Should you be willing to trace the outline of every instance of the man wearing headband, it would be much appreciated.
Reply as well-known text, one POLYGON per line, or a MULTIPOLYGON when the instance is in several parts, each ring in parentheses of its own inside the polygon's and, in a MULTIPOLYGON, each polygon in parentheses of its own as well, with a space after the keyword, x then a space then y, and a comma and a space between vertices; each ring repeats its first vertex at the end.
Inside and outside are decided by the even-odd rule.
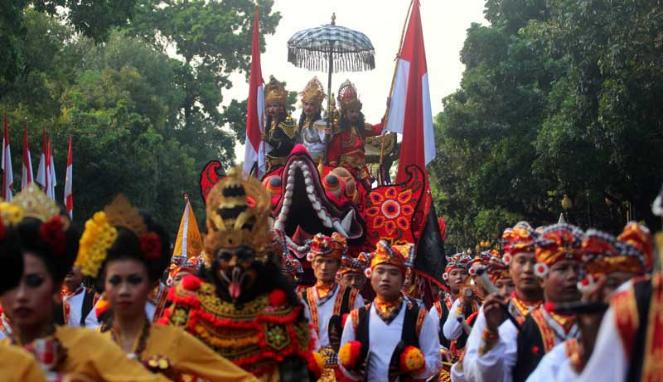
POLYGON ((341 336, 343 328, 342 323, 343 318, 352 310, 364 305, 363 300, 356 289, 339 285, 336 281, 336 275, 340 265, 342 256, 347 249, 347 243, 344 237, 337 233, 333 233, 331 237, 319 233, 314 236, 311 242, 310 251, 306 258, 310 261, 316 280, 315 286, 304 289, 302 297, 306 304, 311 322, 318 335, 320 352, 325 360, 325 371, 323 371, 323 380, 334 380, 334 369, 337 363, 336 356, 339 349, 341 336))
MULTIPOLYGON (((585 276, 579 283, 578 287, 583 293, 588 302, 593 296, 599 301, 609 302, 612 295, 619 286, 633 277, 644 275, 651 258, 651 251, 643 251, 644 248, 652 248, 651 237, 647 228, 633 221, 626 226, 620 238, 629 238, 628 241, 622 241, 607 233, 592 229, 586 231, 582 244, 583 260, 585 264, 585 276)), ((603 312, 579 315, 578 320, 582 336, 578 339, 570 339, 558 345, 545 355, 534 372, 530 376, 528 381, 563 381, 575 379, 582 370, 593 349, 603 312)))
POLYGON ((352 380, 387 381, 412 379, 425 380, 436 374, 440 366, 439 344, 435 322, 427 316, 425 308, 403 296, 401 290, 413 245, 392 245, 380 240, 375 251, 371 253, 370 266, 366 272, 376 296, 374 301, 364 307, 353 310, 345 324, 339 355, 339 364, 344 375, 352 380))

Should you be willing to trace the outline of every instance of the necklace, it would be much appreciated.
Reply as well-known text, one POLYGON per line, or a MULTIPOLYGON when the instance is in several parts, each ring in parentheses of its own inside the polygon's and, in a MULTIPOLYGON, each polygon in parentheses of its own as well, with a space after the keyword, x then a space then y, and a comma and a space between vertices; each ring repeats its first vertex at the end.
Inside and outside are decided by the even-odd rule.
MULTIPOLYGON (((149 338, 150 328, 151 326, 149 320, 145 319, 144 321, 144 325, 139 335, 134 341, 130 351, 127 355, 130 359, 139 360, 142 354, 145 349, 147 340, 149 338)), ((118 326, 113 325, 113 327, 111 330, 111 336, 114 342, 123 347, 125 343, 124 338, 118 326)))

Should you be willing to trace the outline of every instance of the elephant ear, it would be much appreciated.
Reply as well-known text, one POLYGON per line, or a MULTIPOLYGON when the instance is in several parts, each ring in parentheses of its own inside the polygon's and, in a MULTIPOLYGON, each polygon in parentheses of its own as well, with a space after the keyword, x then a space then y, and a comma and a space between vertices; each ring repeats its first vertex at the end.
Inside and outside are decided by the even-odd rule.
POLYGON ((210 191, 213 187, 223 176, 222 165, 219 160, 210 160, 204 167, 200 174, 199 181, 200 191, 204 204, 210 191))

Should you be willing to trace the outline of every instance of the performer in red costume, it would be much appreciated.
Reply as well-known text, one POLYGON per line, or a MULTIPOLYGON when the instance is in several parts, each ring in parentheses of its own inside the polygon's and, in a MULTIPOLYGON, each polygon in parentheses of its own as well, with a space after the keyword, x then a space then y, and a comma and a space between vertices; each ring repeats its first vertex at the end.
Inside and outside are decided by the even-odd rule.
POLYGON ((341 85, 338 92, 338 100, 340 107, 340 119, 337 127, 337 131, 331 140, 327 150, 327 161, 329 165, 335 167, 339 166, 348 169, 353 175, 369 191, 372 180, 371 176, 366 165, 364 146, 365 137, 379 135, 383 127, 382 123, 374 125, 365 123, 362 111, 362 104, 358 98, 356 87, 348 79, 341 85))

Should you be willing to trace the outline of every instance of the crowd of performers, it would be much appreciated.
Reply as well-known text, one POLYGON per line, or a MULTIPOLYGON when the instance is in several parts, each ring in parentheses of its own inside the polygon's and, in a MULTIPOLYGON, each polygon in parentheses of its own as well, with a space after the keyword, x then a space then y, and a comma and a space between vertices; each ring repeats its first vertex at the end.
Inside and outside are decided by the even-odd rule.
MULTIPOLYGON (((661 381, 663 373, 659 362, 663 347, 663 287, 661 274, 653 271, 655 253, 652 235, 646 227, 632 221, 618 236, 561 223, 535 228, 522 221, 503 231, 500 250, 465 252, 448 257, 434 304, 427 306, 412 289, 414 244, 379 241, 374 250, 350 257, 345 236, 316 233, 308 243, 308 256, 315 278, 314 285, 297 287, 281 258, 287 244, 272 227, 270 194, 259 180, 232 168, 207 195, 203 253, 194 257, 173 257, 168 236, 160 224, 121 195, 89 218, 80 232, 64 212, 35 185, 30 185, 10 202, 0 202, 0 301, 1 305, 0 380, 5 381, 415 381, 661 381)), ((266 136, 271 145, 270 166, 278 166, 296 143, 303 143, 317 160, 345 167, 371 187, 361 145, 364 135, 378 133, 381 127, 364 125, 355 88, 346 82, 339 93, 342 113, 356 111, 346 128, 334 133, 316 126, 324 93, 315 79, 303 91, 304 115, 296 126, 278 110, 268 113, 266 136)), ((276 101, 284 105, 284 87, 273 79, 266 88, 268 112, 276 101)), ((660 197, 654 210, 663 211, 660 197)))

